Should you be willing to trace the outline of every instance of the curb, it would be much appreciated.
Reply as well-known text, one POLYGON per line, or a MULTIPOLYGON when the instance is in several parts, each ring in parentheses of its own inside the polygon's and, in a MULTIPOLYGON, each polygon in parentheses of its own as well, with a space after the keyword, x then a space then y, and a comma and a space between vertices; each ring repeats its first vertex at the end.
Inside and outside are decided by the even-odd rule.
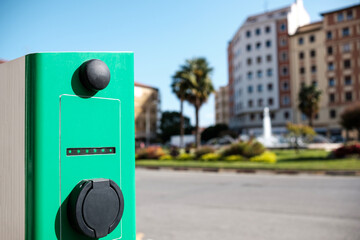
POLYGON ((135 167, 140 169, 157 170, 162 170, 185 171, 195 171, 199 172, 222 173, 227 173, 250 174, 257 174, 261 173, 263 174, 286 175, 298 175, 302 174, 315 175, 340 176, 360 176, 360 170, 302 170, 289 170, 285 169, 281 170, 257 169, 243 169, 221 168, 213 168, 191 167, 174 167, 152 166, 137 166, 135 167))

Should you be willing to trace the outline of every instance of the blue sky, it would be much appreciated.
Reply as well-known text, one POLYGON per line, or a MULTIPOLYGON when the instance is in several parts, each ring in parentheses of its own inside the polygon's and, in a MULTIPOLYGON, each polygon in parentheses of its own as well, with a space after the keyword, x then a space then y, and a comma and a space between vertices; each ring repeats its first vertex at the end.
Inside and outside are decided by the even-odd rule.
MULTIPOLYGON (((167 0, 139 1, 107 0, 103 1, 87 0, 64 0, 60 1, 42 0, 0 0, 0 58, 8 60, 14 59, 32 52, 57 51, 133 51, 135 55, 135 81, 150 85, 160 89, 162 99, 161 110, 179 110, 179 102, 170 90, 171 76, 186 59, 194 57, 206 57, 215 70, 212 76, 213 82, 216 88, 227 83, 227 58, 226 53, 227 43, 248 15, 260 13, 266 9, 270 10, 290 5, 292 0, 265 0, 253 1, 225 0, 221 1, 199 0, 191 0, 171 1, 167 0)), ((359 3, 359 0, 304 0, 304 4, 311 17, 311 21, 321 20, 319 13, 359 3)), ((206 126, 214 124, 214 99, 212 95, 209 100, 202 108, 200 112, 200 126, 206 126)), ((185 104, 185 113, 194 121, 194 110, 192 106, 185 104)))

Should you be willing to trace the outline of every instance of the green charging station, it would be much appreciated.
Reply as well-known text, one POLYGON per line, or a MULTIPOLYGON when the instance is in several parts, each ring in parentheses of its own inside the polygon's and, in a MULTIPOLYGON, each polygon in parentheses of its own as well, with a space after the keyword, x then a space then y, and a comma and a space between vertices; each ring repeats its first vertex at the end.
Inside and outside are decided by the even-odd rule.
POLYGON ((133 52, 70 52, 68 53, 37 53, 28 55, 0 65, 0 175, 1 179, 0 190, 0 235, 2 239, 13 240, 85 240, 96 239, 113 240, 117 239, 128 240, 136 240, 135 221, 135 177, 134 148, 134 75, 133 52))

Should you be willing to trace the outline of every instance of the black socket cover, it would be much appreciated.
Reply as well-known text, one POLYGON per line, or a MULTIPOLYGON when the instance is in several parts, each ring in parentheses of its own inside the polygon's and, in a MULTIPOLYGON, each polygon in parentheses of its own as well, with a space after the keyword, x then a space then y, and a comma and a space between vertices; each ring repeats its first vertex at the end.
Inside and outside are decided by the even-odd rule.
POLYGON ((68 215, 71 226, 79 233, 91 238, 101 238, 106 236, 114 230, 120 222, 124 208, 124 200, 122 192, 117 184, 113 181, 109 179, 94 179, 92 180, 83 180, 74 188, 69 197, 68 210, 68 215))
POLYGON ((95 91, 95 92, 103 89, 106 88, 110 81, 110 71, 107 65, 102 61, 98 59, 93 59, 88 61, 87 61, 82 64, 79 71, 79 76, 80 80, 85 87, 90 90, 95 91))

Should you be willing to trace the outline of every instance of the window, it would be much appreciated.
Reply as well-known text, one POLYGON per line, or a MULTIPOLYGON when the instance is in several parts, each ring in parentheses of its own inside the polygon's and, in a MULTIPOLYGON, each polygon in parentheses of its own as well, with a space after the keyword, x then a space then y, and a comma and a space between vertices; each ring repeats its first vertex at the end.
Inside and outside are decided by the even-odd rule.
POLYGON ((298 44, 301 45, 304 43, 304 40, 301 36, 298 40, 298 44))
POLYGON ((328 55, 332 55, 333 54, 333 50, 332 46, 329 46, 327 49, 327 51, 328 55))
POLYGON ((272 112, 270 113, 270 117, 272 120, 275 119, 275 114, 276 113, 272 112))
POLYGON ((288 111, 285 111, 284 113, 284 117, 285 119, 289 119, 290 115, 288 111))
POLYGON ((282 61, 286 61, 288 58, 287 52, 282 52, 281 55, 281 59, 282 61))
POLYGON ((260 35, 261 33, 260 27, 259 29, 258 27, 255 31, 256 35, 260 35))
POLYGON ((283 68, 282 66, 282 74, 283 76, 287 76, 288 74, 288 67, 284 66, 283 68))
POLYGON ((351 44, 347 43, 343 45, 343 52, 350 52, 350 45, 351 44))
POLYGON ((250 31, 246 31, 246 36, 247 38, 251 37, 251 32, 250 31))
POLYGON ((305 74, 305 68, 303 67, 301 67, 299 71, 301 75, 302 74, 305 74))
POLYGON ((311 50, 310 53, 310 55, 313 59, 316 55, 316 51, 315 50, 311 50))
POLYGON ((266 26, 265 28, 265 32, 268 33, 272 32, 271 31, 271 30, 270 26, 266 26))
POLYGON ((257 62, 257 63, 261 63, 262 61, 262 60, 261 56, 259 56, 256 58, 257 62))
POLYGON ((352 101, 352 92, 345 92, 345 101, 350 102, 348 101, 352 101))
POLYGON ((273 84, 269 83, 268 85, 267 83, 267 87, 268 91, 272 91, 273 89, 273 84))
POLYGON ((350 31, 348 27, 346 27, 342 29, 342 36, 345 37, 350 35, 350 31))
POLYGON ((258 78, 262 78, 262 71, 260 70, 257 71, 257 76, 258 78))
POLYGON ((314 35, 310 35, 309 40, 311 43, 314 42, 315 42, 315 36, 314 35))
POLYGON ((344 68, 347 69, 351 68, 351 60, 349 59, 345 60, 344 61, 344 68))
POLYGON ((280 31, 283 32, 286 30, 286 24, 285 23, 281 23, 280 26, 280 31))
POLYGON ((312 80, 312 84, 313 86, 317 86, 317 81, 316 80, 312 80))
POLYGON ((272 56, 271 55, 267 55, 266 58, 267 62, 271 62, 272 60, 272 56))
POLYGON ((333 62, 329 62, 328 65, 328 69, 329 71, 333 71, 334 70, 334 66, 333 62))
POLYGON ((284 96, 283 95, 282 100, 283 105, 289 105, 290 104, 290 100, 289 96, 284 96))
POLYGON ((301 116, 302 121, 306 121, 307 120, 307 116, 306 115, 302 113, 301 116))
POLYGON ((268 40, 266 42, 266 47, 271 47, 271 42, 272 41, 268 40))
POLYGON ((270 77, 274 74, 273 73, 272 69, 267 69, 267 76, 270 77))
POLYGON ((283 37, 283 38, 280 39, 280 46, 286 46, 287 44, 287 39, 283 37))
POLYGON ((351 76, 345 76, 345 81, 344 79, 345 85, 351 85, 352 84, 352 80, 351 76))
POLYGON ((331 109, 329 113, 330 117, 331 118, 333 119, 336 118, 336 110, 332 109, 332 111, 331 109))
POLYGON ((328 82, 329 87, 331 87, 335 86, 335 79, 334 78, 330 78, 329 77, 328 82))
POLYGON ((335 94, 334 93, 330 93, 329 95, 329 99, 330 103, 334 103, 335 101, 335 94))
POLYGON ((261 84, 260 84, 258 85, 257 86, 257 90, 258 92, 262 92, 263 88, 261 84))
POLYGON ((304 52, 300 52, 299 55, 299 59, 304 59, 304 52))
POLYGON ((248 93, 252 93, 253 91, 253 87, 252 86, 248 86, 248 93))
POLYGON ((261 42, 257 42, 256 45, 256 49, 260 49, 261 47, 261 42))
POLYGON ((311 66, 311 71, 313 74, 316 73, 317 69, 318 68, 314 65, 311 66))
POLYGON ((286 81, 285 80, 282 84, 282 90, 287 91, 289 88, 289 83, 286 81))
POLYGON ((329 31, 327 33, 327 38, 328 40, 332 39, 332 33, 333 32, 329 31))
POLYGON ((258 99, 258 106, 261 107, 263 106, 263 99, 258 99))
POLYGON ((248 102, 248 106, 250 109, 253 105, 253 102, 254 101, 250 100, 248 102))
POLYGON ((247 51, 251 51, 251 45, 249 43, 246 47, 247 51))
POLYGON ((252 79, 253 75, 251 71, 250 70, 247 74, 247 77, 250 81, 252 79))
POLYGON ((251 65, 252 64, 252 60, 253 59, 249 58, 247 60, 247 65, 251 65))
POLYGON ((353 15, 352 10, 348 10, 347 13, 347 20, 352 20, 353 19, 353 15))
POLYGON ((338 13, 337 16, 337 21, 340 22, 344 20, 344 18, 343 13, 338 13))
POLYGON ((250 120, 254 120, 255 118, 255 114, 251 113, 253 114, 250 114, 250 120))
POLYGON ((269 98, 268 101, 268 105, 271 106, 273 105, 273 98, 269 98))

